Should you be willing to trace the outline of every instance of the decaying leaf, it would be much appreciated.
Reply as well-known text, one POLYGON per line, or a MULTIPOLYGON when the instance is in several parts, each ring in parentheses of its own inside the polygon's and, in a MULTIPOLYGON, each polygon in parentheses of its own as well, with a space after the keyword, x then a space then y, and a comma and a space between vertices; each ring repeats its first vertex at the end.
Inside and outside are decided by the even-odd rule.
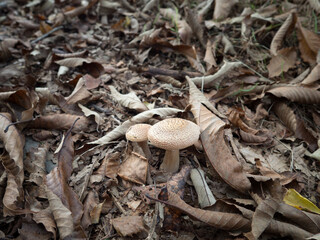
POLYGON ((147 176, 148 164, 148 163, 147 159, 143 156, 139 154, 132 151, 130 153, 126 155, 126 159, 124 161, 120 166, 118 174, 120 177, 128 181, 130 181, 139 184, 145 184, 147 176))
POLYGON ((295 49, 291 47, 292 48, 285 48, 278 51, 277 50, 277 55, 273 56, 270 61, 270 62, 267 67, 268 68, 269 76, 270 77, 280 76, 282 74, 288 71, 289 69, 294 67, 296 62, 297 54, 295 49))
POLYGON ((91 110, 80 104, 77 105, 81 108, 82 112, 83 110, 84 115, 88 117, 89 116, 93 115, 95 119, 95 123, 96 121, 98 128, 102 123, 103 125, 103 120, 101 116, 96 112, 91 110))
POLYGON ((85 58, 81 58, 71 57, 72 58, 67 58, 60 60, 56 61, 57 64, 63 66, 72 68, 81 66, 85 69, 90 72, 90 74, 94 77, 98 77, 104 73, 104 69, 102 65, 99 63, 93 60, 85 58))
POLYGON ((147 230, 144 224, 143 219, 141 216, 123 216, 125 217, 120 217, 112 219, 112 223, 113 227, 114 227, 119 235, 125 237, 129 236, 133 237, 134 234, 138 234, 138 233, 147 231, 147 230))

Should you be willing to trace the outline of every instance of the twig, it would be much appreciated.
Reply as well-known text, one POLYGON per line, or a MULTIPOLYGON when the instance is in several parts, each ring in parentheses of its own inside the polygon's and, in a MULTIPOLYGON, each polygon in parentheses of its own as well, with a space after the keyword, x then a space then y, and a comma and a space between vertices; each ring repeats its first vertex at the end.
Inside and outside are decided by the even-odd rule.
POLYGON ((31 40, 31 44, 34 44, 44 39, 53 33, 59 30, 64 28, 63 26, 59 26, 54 28, 53 29, 46 33, 36 39, 32 41, 31 40))

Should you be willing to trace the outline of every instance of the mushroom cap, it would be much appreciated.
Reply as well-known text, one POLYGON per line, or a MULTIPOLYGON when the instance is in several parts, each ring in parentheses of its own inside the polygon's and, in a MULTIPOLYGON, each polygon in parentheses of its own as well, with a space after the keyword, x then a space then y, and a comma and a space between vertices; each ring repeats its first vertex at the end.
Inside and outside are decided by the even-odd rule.
POLYGON ((152 125, 146 124, 135 124, 128 129, 126 133, 126 138, 131 141, 134 142, 140 142, 147 141, 148 139, 148 132, 151 126, 152 125))
POLYGON ((177 150, 185 148, 194 144, 198 140, 200 133, 200 129, 198 125, 188 120, 183 119, 179 118, 169 118, 171 119, 166 119, 159 122, 152 126, 149 130, 148 134, 148 138, 152 145, 163 149, 170 150, 177 150))

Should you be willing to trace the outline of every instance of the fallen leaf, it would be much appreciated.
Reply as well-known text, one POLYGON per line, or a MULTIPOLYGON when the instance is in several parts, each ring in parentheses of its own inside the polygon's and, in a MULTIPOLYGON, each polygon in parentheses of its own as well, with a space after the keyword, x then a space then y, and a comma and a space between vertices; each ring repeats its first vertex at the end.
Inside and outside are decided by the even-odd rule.
POLYGON ((320 78, 320 64, 317 64, 312 70, 308 76, 300 83, 303 85, 308 85, 313 83, 319 80, 320 78))
POLYGON ((95 119, 95 123, 96 122, 98 127, 104 122, 102 118, 98 113, 87 108, 79 103, 78 104, 78 105, 81 109, 86 117, 93 115, 95 119))
POLYGON ((133 109, 139 112, 142 112, 148 110, 148 109, 145 104, 143 104, 139 98, 138 98, 134 92, 131 92, 127 94, 122 94, 117 91, 113 86, 109 86, 109 88, 111 92, 111 96, 123 106, 129 108, 129 109, 133 109))
POLYGON ((81 58, 71 57, 72 58, 67 58, 60 60, 56 61, 57 64, 61 66, 69 67, 70 68, 82 66, 85 70, 89 72, 92 76, 96 78, 98 77, 104 73, 104 69, 102 65, 102 64, 99 63, 90 59, 85 58, 81 58))
POLYGON ((302 196, 297 192, 293 189, 289 189, 286 193, 283 199, 284 202, 289 205, 295 207, 295 208, 305 210, 314 213, 320 214, 320 210, 317 206, 307 199, 302 196))
POLYGON ((288 71, 289 69, 294 67, 296 62, 297 54, 294 48, 292 47, 290 48, 285 48, 278 51, 277 50, 277 55, 273 56, 270 61, 270 62, 267 67, 268 68, 269 76, 270 78, 278 76, 288 71))
POLYGON ((130 236, 128 237, 133 237, 134 234, 136 234, 147 231, 147 230, 144 224, 143 219, 141 216, 123 216, 125 217, 120 217, 112 219, 111 221, 113 226, 117 232, 120 236, 125 237, 130 236))
POLYGON ((299 42, 299 47, 301 54, 302 59, 307 62, 310 64, 314 64, 316 61, 317 54, 320 48, 320 37, 315 33, 305 28, 301 25, 300 21, 297 21, 296 28, 297 26, 297 34, 299 42))
POLYGON ((218 20, 222 20, 226 18, 230 13, 232 9, 233 6, 237 3, 238 3, 238 0, 232 0, 228 1, 220 0, 216 0, 215 3, 214 11, 213 15, 213 19, 218 20))
POLYGON ((270 51, 273 56, 277 56, 279 50, 285 37, 286 36, 290 34, 293 30, 294 27, 297 20, 297 19, 296 15, 292 13, 293 14, 288 15, 287 19, 285 21, 281 26, 273 38, 270 47, 270 51))
POLYGON ((288 86, 286 87, 277 87, 267 91, 267 92, 272 94, 279 98, 282 97, 286 98, 291 101, 300 103, 309 104, 319 104, 320 102, 320 92, 314 89, 307 88, 294 86, 288 86))

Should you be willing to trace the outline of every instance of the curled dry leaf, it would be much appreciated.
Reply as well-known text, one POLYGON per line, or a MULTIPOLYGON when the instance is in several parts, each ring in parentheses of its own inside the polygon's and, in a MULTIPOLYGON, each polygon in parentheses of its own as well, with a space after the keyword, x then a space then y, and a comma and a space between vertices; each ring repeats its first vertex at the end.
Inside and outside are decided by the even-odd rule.
MULTIPOLYGON (((178 194, 172 192, 165 189, 162 189, 162 192, 167 191, 168 199, 167 201, 160 201, 189 215, 192 218, 210 225, 216 228, 221 229, 233 231, 234 230, 248 231, 250 228, 250 221, 239 214, 230 213, 214 211, 204 210, 192 207, 183 201, 178 194)), ((151 200, 159 201, 159 200, 152 197, 148 196, 151 200)))
POLYGON ((279 98, 283 97, 286 98, 291 101, 306 104, 319 104, 320 102, 320 92, 314 89, 304 88, 305 87, 290 86, 286 86, 284 87, 278 87, 267 91, 267 92, 272 94, 279 98))
POLYGON ((111 96, 123 106, 128 108, 131 109, 141 112, 148 110, 147 106, 141 102, 141 101, 136 95, 134 92, 131 92, 127 94, 122 94, 117 91, 114 87, 110 85, 109 88, 111 92, 111 96))
POLYGON ((206 45, 206 43, 204 35, 204 31, 203 27, 200 22, 197 14, 194 10, 189 8, 185 8, 186 16, 186 20, 190 27, 191 27, 193 34, 194 32, 203 47, 207 46, 206 45))
POLYGON ((292 13, 293 14, 288 15, 287 19, 286 20, 279 29, 273 38, 270 47, 270 51, 272 55, 276 56, 278 52, 278 49, 280 49, 282 43, 285 36, 291 33, 294 27, 297 20, 297 19, 296 15, 292 13))
POLYGON ((4 147, 8 153, 9 157, 2 158, 2 163, 5 168, 7 172, 7 185, 5 193, 3 198, 4 210, 4 215, 10 215, 19 214, 20 210, 18 206, 19 198, 23 196, 22 184, 24 180, 23 157, 23 153, 24 141, 22 137, 14 125, 9 127, 7 132, 3 131, 11 124, 10 115, 5 113, 0 113, 0 139, 4 142, 4 147))
POLYGON ((241 138, 244 142, 254 144, 252 145, 257 145, 266 143, 269 139, 267 136, 261 136, 246 132, 240 129, 239 133, 241 137, 241 138))
POLYGON ((299 46, 301 54, 302 59, 307 62, 310 64, 314 64, 316 62, 317 54, 320 48, 320 37, 315 33, 303 27, 302 26, 300 22, 298 21, 296 25, 297 27, 297 34, 299 42, 299 46))
POLYGON ((213 15, 213 19, 218 20, 222 20, 226 18, 230 13, 232 8, 238 1, 239 0, 232 0, 228 1, 220 0, 216 0, 215 2, 215 6, 213 15))
POLYGON ((312 84, 313 83, 319 80, 320 78, 320 64, 317 64, 310 73, 301 83, 301 84, 306 85, 312 84))
POLYGON ((159 108, 150 110, 141 113, 124 122, 119 126, 111 131, 101 138, 92 142, 88 143, 90 144, 94 144, 103 145, 108 143, 118 138, 123 136, 129 128, 131 126, 137 123, 141 123, 146 122, 150 119, 155 115, 159 115, 160 117, 164 117, 177 114, 178 112, 182 112, 182 110, 173 108, 159 108))
POLYGON ((142 216, 123 216, 125 217, 120 217, 112 219, 111 221, 113 226, 116 230, 119 235, 123 237, 128 237, 126 236, 133 237, 134 234, 138 234, 138 233, 147 231, 147 230, 144 224, 142 216))
POLYGON ((245 115, 244 111, 240 108, 232 108, 229 114, 228 119, 234 126, 238 127, 245 132, 255 135, 258 131, 258 130, 251 128, 240 118, 245 115))
POLYGON ((91 95, 92 94, 88 91, 86 86, 85 85, 85 80, 82 76, 78 81, 76 86, 71 94, 67 97, 65 97, 67 105, 68 104, 73 104, 78 102, 79 101, 89 98, 91 95))
POLYGON ((228 74, 233 71, 237 68, 243 66, 241 62, 225 62, 224 64, 215 74, 203 77, 199 77, 191 78, 192 81, 198 86, 202 86, 202 85, 207 88, 215 87, 219 86, 220 82, 225 78, 228 77, 228 74))
POLYGON ((269 73, 269 77, 275 77, 280 75, 287 71, 295 66, 296 58, 297 58, 297 54, 294 48, 290 47, 291 48, 285 48, 278 51, 276 56, 273 56, 270 61, 270 62, 267 67, 269 73))
MULTIPOLYGON (((55 240, 56 238, 56 230, 57 226, 55 222, 53 214, 52 215, 53 210, 51 210, 50 204, 50 200, 49 203, 49 207, 45 209, 38 211, 40 212, 33 213, 33 219, 36 223, 41 224, 39 223, 43 224, 47 231, 53 234, 55 240)), ((52 203, 54 205, 55 205, 53 201, 52 203)), ((54 209, 55 207, 51 208, 54 209)))
POLYGON ((191 28, 185 20, 179 20, 177 23, 178 28, 178 32, 181 39, 185 44, 190 44, 192 35, 193 32, 191 28))
POLYGON ((30 122, 27 126, 27 128, 43 129, 58 130, 66 130, 70 128, 73 124, 77 118, 80 118, 76 123, 72 131, 81 131, 87 129, 90 121, 85 117, 84 116, 80 116, 68 114, 55 114, 53 115, 41 116, 30 122))
POLYGON ((104 122, 101 116, 96 112, 91 110, 80 104, 78 104, 78 105, 86 117, 93 115, 95 119, 95 123, 96 122, 98 127, 104 122))

